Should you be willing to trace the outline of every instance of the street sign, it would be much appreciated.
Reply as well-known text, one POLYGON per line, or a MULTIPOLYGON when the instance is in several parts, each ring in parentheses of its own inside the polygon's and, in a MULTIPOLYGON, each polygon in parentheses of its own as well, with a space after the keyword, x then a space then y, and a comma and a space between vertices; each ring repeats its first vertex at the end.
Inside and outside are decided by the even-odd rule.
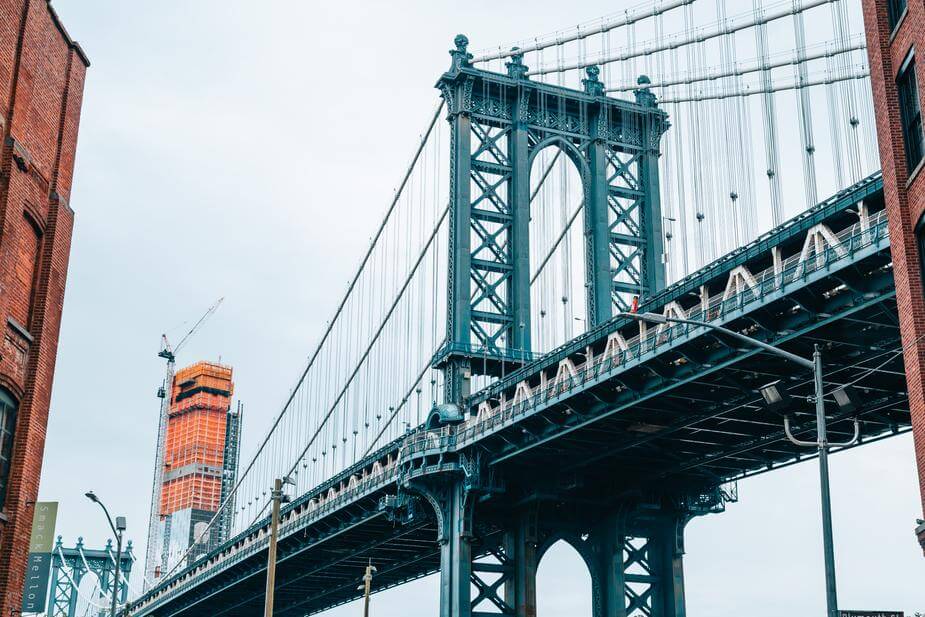
POLYGON ((840 617, 905 617, 903 611, 864 611, 842 610, 840 612, 840 617))
POLYGON ((42 612, 46 609, 55 528, 58 502, 37 502, 35 506, 32 529, 30 540, 27 570, 23 598, 23 612, 42 612))

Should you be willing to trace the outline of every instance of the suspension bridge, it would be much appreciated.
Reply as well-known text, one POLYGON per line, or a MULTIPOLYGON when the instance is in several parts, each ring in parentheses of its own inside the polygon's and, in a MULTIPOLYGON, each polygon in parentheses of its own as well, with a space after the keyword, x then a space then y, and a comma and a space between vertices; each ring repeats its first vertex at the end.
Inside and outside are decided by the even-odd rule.
POLYGON ((846 442, 858 427, 860 445, 907 431, 910 423, 867 66, 857 3, 846 0, 753 1, 748 13, 729 15, 724 0, 661 0, 561 32, 471 54, 465 35, 455 38, 449 69, 436 81, 440 98, 371 242, 299 378, 211 525, 232 519, 233 536, 220 545, 162 556, 172 567, 129 607, 132 616, 256 615, 264 604, 272 480, 288 477, 293 495, 280 517, 275 613, 306 616, 355 599, 366 563, 376 564, 375 592, 439 571, 442 616, 535 615, 536 565, 553 542, 567 541, 589 566, 595 616, 684 616, 684 526, 695 516, 718 513, 737 498, 735 481, 812 458, 784 435, 784 416, 797 438, 816 431, 810 402, 814 382, 805 369, 695 325, 649 325, 623 316, 630 309, 710 322, 809 357, 817 345, 823 352, 830 438, 846 442), (758 391, 771 383, 784 393, 784 405, 767 406, 758 391))

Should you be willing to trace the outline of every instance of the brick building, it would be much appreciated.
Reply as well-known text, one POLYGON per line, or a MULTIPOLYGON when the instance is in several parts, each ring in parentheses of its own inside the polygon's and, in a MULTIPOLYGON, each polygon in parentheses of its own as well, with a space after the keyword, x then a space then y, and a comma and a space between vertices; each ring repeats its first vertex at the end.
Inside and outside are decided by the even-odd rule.
MULTIPOLYGON (((925 154, 919 93, 924 91, 922 77, 925 65, 925 4, 920 0, 863 0, 863 6, 882 167, 901 334, 904 346, 904 356, 921 496, 925 510, 925 339, 925 287, 923 283, 925 248, 925 167, 925 154)), ((925 552, 925 525, 920 524, 915 530, 925 552)))
POLYGON ((0 152, 0 381, 0 615, 19 614, 30 533, 39 484, 74 214, 69 205, 84 79, 89 62, 81 49, 69 36, 46 0, 0 0, 0 131, 3 137, 0 152))

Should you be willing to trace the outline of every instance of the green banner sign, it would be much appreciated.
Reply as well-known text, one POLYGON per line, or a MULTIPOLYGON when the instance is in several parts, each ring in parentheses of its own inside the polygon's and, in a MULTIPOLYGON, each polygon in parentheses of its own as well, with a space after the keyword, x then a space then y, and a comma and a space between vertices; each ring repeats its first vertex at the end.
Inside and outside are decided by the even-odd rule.
POLYGON ((48 592, 56 519, 58 506, 58 502, 37 502, 35 507, 24 590, 22 609, 24 613, 36 613, 45 611, 48 592))

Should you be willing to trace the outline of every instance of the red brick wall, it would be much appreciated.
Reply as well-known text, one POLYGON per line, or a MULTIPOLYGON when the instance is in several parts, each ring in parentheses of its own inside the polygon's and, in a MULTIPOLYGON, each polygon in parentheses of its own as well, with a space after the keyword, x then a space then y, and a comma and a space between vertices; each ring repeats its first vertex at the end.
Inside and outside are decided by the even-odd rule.
MULTIPOLYGON (((919 0, 909 0, 906 14, 893 34, 890 30, 885 2, 881 0, 862 0, 870 65, 887 211, 888 215, 900 327, 905 350, 904 355, 921 496, 925 507, 925 293, 915 231, 925 209, 925 169, 915 170, 911 182, 905 156, 896 83, 897 72, 910 50, 916 49, 916 67, 920 98, 925 91, 925 4, 919 0)), ((925 533, 920 533, 919 541, 925 552, 925 533)))
POLYGON ((0 517, 0 615, 9 615, 20 607, 34 503, 37 499, 74 215, 69 203, 85 72, 89 65, 80 47, 71 40, 46 0, 0 0, 0 178, 0 384, 19 401, 9 488, 0 517))

